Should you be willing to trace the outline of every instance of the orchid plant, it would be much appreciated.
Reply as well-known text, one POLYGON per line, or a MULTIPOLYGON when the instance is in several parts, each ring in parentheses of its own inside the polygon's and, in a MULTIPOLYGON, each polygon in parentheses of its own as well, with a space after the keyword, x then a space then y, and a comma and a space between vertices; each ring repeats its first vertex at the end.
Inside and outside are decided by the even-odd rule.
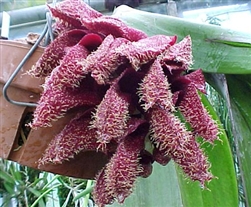
POLYGON ((207 188, 207 183, 216 177, 210 172, 210 163, 201 145, 206 142, 212 145, 218 140, 220 132, 217 121, 212 118, 207 109, 202 103, 201 98, 205 92, 205 80, 202 69, 193 70, 192 44, 193 39, 188 35, 179 41, 177 35, 170 35, 158 34, 149 36, 143 31, 129 26, 118 18, 104 15, 96 11, 80 0, 66 0, 53 7, 48 6, 52 15, 56 20, 53 28, 56 38, 45 49, 44 53, 29 73, 36 77, 46 77, 41 96, 34 114, 34 119, 30 124, 31 128, 48 127, 62 117, 71 109, 75 109, 79 112, 49 144, 43 156, 39 161, 40 166, 48 163, 59 164, 73 158, 78 152, 87 150, 103 152, 109 157, 109 161, 97 175, 93 194, 95 202, 98 206, 104 206, 112 203, 116 200, 121 204, 130 195, 137 178, 150 176, 154 162, 165 165, 172 159, 181 168, 185 175, 193 181, 198 181, 203 188, 207 188))

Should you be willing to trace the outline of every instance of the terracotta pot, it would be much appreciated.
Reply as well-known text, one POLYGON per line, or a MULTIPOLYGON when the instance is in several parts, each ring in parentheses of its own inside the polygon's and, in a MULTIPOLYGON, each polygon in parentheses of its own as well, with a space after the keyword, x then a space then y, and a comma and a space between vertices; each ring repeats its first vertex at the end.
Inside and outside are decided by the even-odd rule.
MULTIPOLYGON (((44 152, 50 140, 54 138, 56 134, 60 132, 68 121, 75 115, 74 111, 68 113, 65 117, 54 123, 52 127, 33 130, 33 129, 29 131, 25 124, 30 121, 31 114, 34 109, 33 107, 25 107, 12 104, 5 100, 2 93, 3 86, 31 47, 30 45, 14 41, 0 40, 0 51, 2 51, 0 62, 0 111, 1 115, 0 134, 0 157, 6 159, 15 161, 19 163, 33 168, 37 168, 37 162, 44 152)), ((95 174, 107 163, 107 158, 103 153, 89 152, 82 152, 76 156, 76 158, 59 165, 45 165, 39 169, 46 171, 69 176, 89 179, 94 178, 95 174)), ((40 96, 42 82, 44 81, 34 78, 24 73, 36 62, 43 52, 43 48, 37 48, 35 52, 23 67, 8 89, 8 97, 14 100, 28 102, 37 102, 40 96)))

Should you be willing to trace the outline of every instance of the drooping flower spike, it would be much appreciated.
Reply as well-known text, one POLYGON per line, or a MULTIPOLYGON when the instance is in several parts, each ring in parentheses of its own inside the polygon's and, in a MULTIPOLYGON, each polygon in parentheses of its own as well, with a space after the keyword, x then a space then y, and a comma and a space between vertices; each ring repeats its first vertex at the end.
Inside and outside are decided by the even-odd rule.
POLYGON ((190 35, 176 43, 178 37, 174 36, 157 35, 149 37, 143 32, 128 26, 120 20, 115 18, 106 16, 96 11, 80 0, 67 0, 58 4, 55 8, 49 7, 52 14, 56 19, 55 28, 59 35, 47 48, 31 72, 35 76, 46 76, 43 92, 34 113, 34 119, 30 125, 35 128, 50 126, 52 122, 57 120, 66 114, 69 109, 81 110, 48 145, 48 147, 40 161, 40 166, 47 163, 59 164, 73 158, 78 152, 86 150, 101 151, 111 157, 109 161, 96 177, 96 185, 93 192, 95 203, 100 207, 110 204, 116 200, 121 204, 130 195, 137 177, 148 177, 152 171, 152 163, 157 162, 162 165, 166 165, 171 159, 178 164, 187 176, 205 186, 213 177, 209 170, 210 164, 195 137, 200 136, 210 143, 214 142, 218 135, 218 127, 201 102, 199 92, 205 93, 205 81, 202 70, 189 71, 192 64, 192 41, 190 35), (181 120, 177 115, 177 110, 185 118, 181 120), (92 108, 91 113, 85 108, 92 108), (185 127, 188 122, 191 128, 185 127))

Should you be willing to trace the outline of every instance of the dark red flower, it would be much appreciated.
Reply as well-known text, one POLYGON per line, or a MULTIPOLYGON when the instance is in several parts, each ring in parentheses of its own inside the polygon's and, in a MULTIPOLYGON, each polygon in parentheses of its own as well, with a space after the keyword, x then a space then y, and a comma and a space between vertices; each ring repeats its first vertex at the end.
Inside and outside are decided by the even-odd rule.
POLYGON ((177 36, 156 35, 149 37, 143 32, 128 26, 120 20, 113 17, 109 17, 97 12, 80 0, 67 0, 60 3, 54 8, 49 7, 52 14, 56 19, 56 25, 53 29, 57 29, 60 35, 45 49, 45 53, 31 71, 36 76, 46 76, 43 92, 34 113, 33 127, 39 127, 50 126, 52 122, 65 115, 67 111, 74 108, 80 111, 51 142, 44 155, 40 160, 40 165, 48 162, 59 163, 74 157, 76 153, 85 150, 100 150, 107 154, 111 159, 97 176, 93 194, 96 204, 102 207, 115 201, 115 200, 122 204, 131 191, 138 176, 147 177, 152 173, 152 163, 155 161, 163 165, 167 164, 171 159, 179 165, 187 176, 200 182, 202 186, 213 178, 209 170, 210 166, 204 153, 196 139, 197 135, 212 143, 218 137, 218 127, 201 102, 198 91, 205 93, 205 81, 202 70, 189 71, 192 63, 192 43, 189 35, 176 44, 177 36), (87 107, 95 108, 93 112, 80 112, 87 107), (189 123, 190 127, 185 126, 189 123))

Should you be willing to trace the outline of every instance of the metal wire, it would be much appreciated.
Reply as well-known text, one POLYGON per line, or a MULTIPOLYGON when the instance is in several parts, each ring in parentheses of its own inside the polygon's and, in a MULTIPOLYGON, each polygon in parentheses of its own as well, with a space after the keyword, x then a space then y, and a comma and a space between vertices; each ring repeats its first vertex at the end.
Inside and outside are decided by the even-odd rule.
POLYGON ((9 97, 7 91, 9 87, 13 80, 21 69, 26 62, 31 56, 34 52, 38 46, 39 44, 46 34, 48 30, 48 24, 47 22, 39 38, 26 55, 17 67, 8 80, 5 84, 3 88, 3 96, 7 101, 11 103, 19 106, 32 107, 36 107, 37 105, 36 103, 32 103, 17 101, 13 100, 10 98, 9 97))
POLYGON ((54 40, 54 37, 52 29, 52 18, 50 12, 47 12, 46 14, 46 18, 48 26, 48 30, 45 38, 45 42, 44 44, 46 47, 49 43, 50 42, 54 40))

